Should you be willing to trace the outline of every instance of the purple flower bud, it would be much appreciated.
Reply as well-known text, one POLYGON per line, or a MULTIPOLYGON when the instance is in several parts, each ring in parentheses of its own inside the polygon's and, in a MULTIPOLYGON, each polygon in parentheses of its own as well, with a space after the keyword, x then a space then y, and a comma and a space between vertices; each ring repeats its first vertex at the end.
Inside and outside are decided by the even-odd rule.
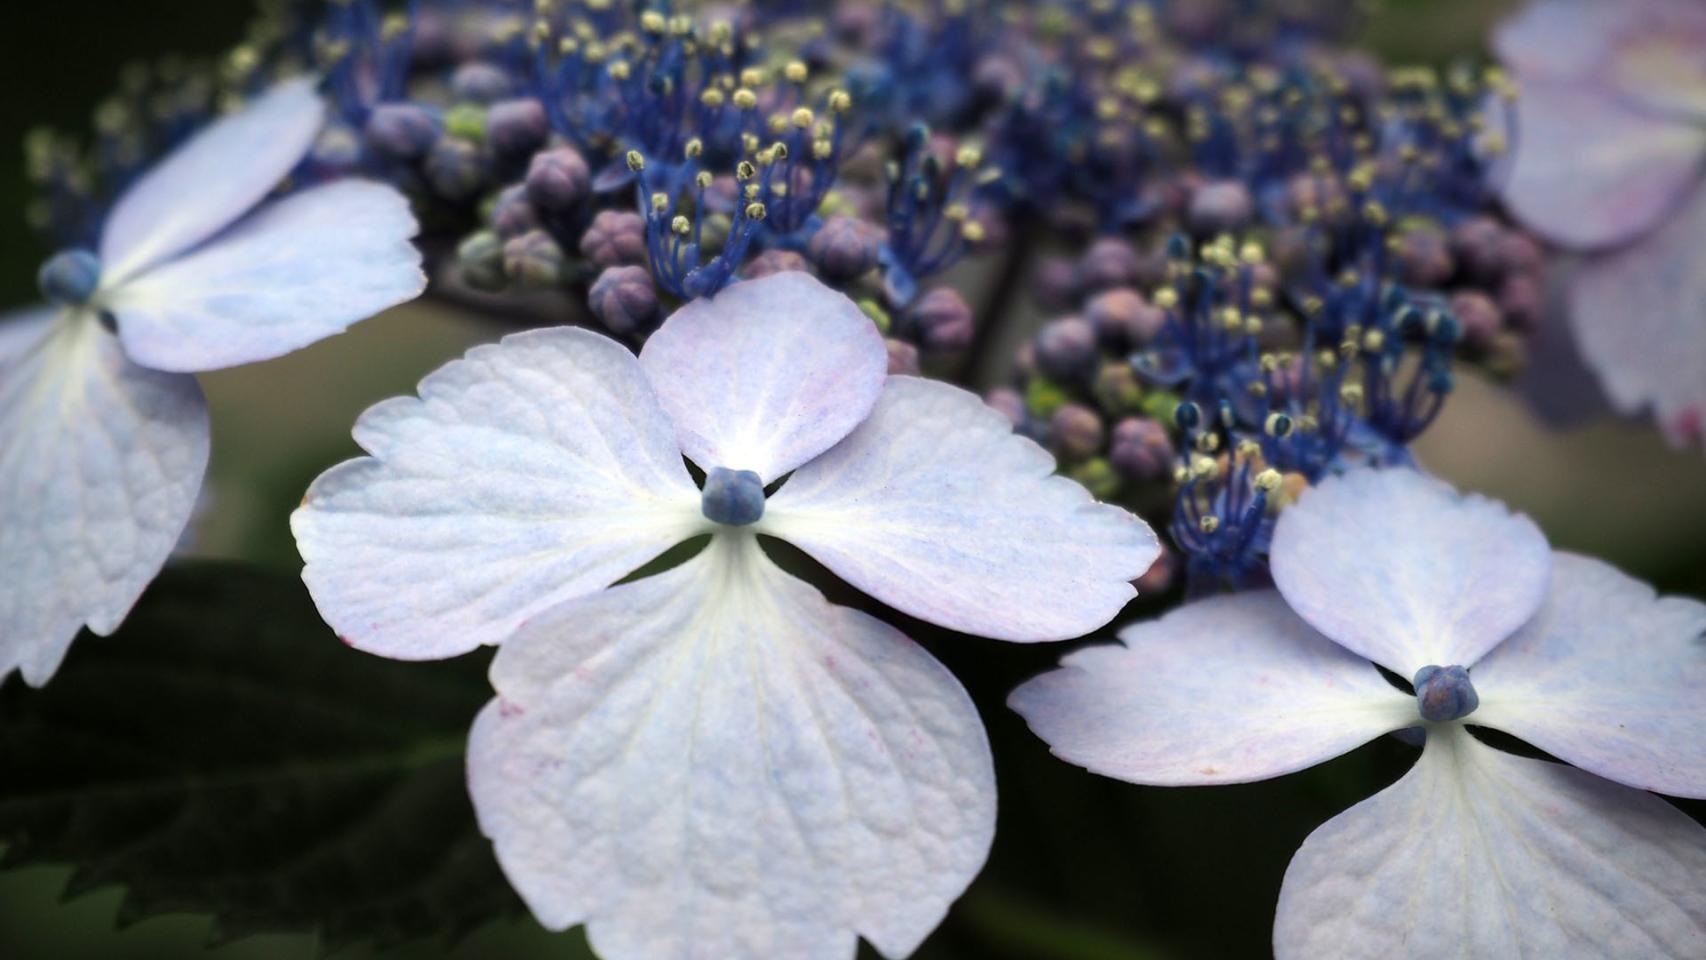
POLYGON ((506 188, 499 193, 493 206, 491 217, 492 228, 501 238, 508 239, 538 228, 542 225, 524 186, 518 184, 506 188))
POLYGON ((1136 372, 1128 360, 1106 360, 1096 374, 1092 392, 1102 410, 1116 414, 1139 409, 1143 398, 1142 385, 1136 372))
POLYGON ((647 259, 646 231, 644 218, 632 211, 605 210, 598 213, 584 233, 579 244, 580 253, 594 264, 602 268, 645 263, 647 259))
POLYGON ((550 235, 541 230, 535 228, 505 242, 503 255, 505 272, 518 286, 536 289, 548 289, 561 285, 565 278, 565 258, 562 250, 550 235))
POLYGON ((888 374, 893 375, 906 375, 915 376, 921 373, 918 349, 913 344, 900 340, 891 338, 884 340, 888 353, 888 374))
POLYGON ((1295 217, 1308 213, 1324 214, 1330 209, 1347 202, 1343 186, 1336 176, 1300 172, 1287 182, 1285 195, 1290 214, 1295 217))
POLYGON ((1138 284, 1143 269, 1138 252, 1122 238, 1102 237, 1094 242, 1080 260, 1078 274, 1080 288, 1087 292, 1138 284))
POLYGON ((1199 185, 1191 192, 1187 214, 1187 221, 1192 231, 1200 235, 1207 235, 1238 231, 1248 224, 1254 213, 1254 201, 1249 190, 1243 183, 1233 180, 1207 182, 1199 185))
POLYGON ((1492 217, 1483 215, 1468 218, 1453 228, 1451 235, 1452 250, 1472 279, 1485 282, 1498 277, 1504 268, 1500 249, 1504 231, 1500 224, 1492 217))
POLYGON ((1179 570, 1178 554, 1171 548, 1163 545, 1160 552, 1147 571, 1131 583, 1140 596, 1163 593, 1171 586, 1179 570))
POLYGON ((1104 429, 1101 419, 1094 410, 1080 404, 1068 403, 1057 408, 1050 418, 1053 443, 1056 452, 1063 460, 1072 461, 1087 459, 1100 451, 1104 438, 1104 429))
POLYGON ((1075 262, 1061 257, 1048 257, 1039 263, 1032 284, 1032 294, 1038 305, 1051 312, 1071 309, 1076 304, 1078 295, 1078 271, 1075 262))
POLYGON ((702 494, 702 515, 715 523, 734 526, 750 525, 762 517, 765 504, 764 486, 759 474, 749 470, 736 470, 717 465, 707 472, 702 494))
POLYGON ((972 310, 957 290, 951 287, 938 287, 928 291, 913 304, 909 311, 908 321, 925 351, 932 353, 950 353, 966 349, 971 344, 975 331, 975 322, 972 310))
POLYGON ((1494 336, 1503 328, 1503 316, 1498 306, 1489 295, 1481 291, 1469 289, 1453 293, 1450 302, 1450 309, 1458 324, 1464 344, 1475 350, 1485 350, 1491 345, 1494 336))
POLYGON ((102 268, 101 262, 96 254, 86 249, 74 249, 57 253, 43 264, 38 272, 38 287, 45 299, 63 306, 77 306, 87 303, 98 289, 102 268))
POLYGON ((457 265, 463 282, 472 289, 489 292, 501 291, 508 283, 505 269, 504 242, 494 231, 482 230, 470 235, 460 243, 457 249, 457 265))
POLYGON ((1537 276, 1544 269, 1545 255, 1540 243, 1532 236, 1517 228, 1506 228, 1501 234, 1498 243, 1498 259, 1505 274, 1524 273, 1537 276))
POLYGON ((569 211, 580 205, 590 192, 590 171, 583 157, 573 147, 563 146, 538 153, 532 159, 525 181, 528 196, 538 209, 552 213, 560 213, 569 211))
POLYGON ((1116 354, 1128 353, 1145 345, 1158 333, 1165 321, 1165 312, 1147 302, 1141 294, 1129 288, 1121 287, 1100 292, 1089 300, 1085 308, 1085 316, 1094 329, 1098 340, 1105 349, 1116 354))
POLYGON ((1094 331, 1088 322, 1077 316, 1070 316, 1052 321, 1045 325, 1034 339, 1036 364, 1044 375, 1061 382, 1068 382, 1088 379, 1095 371, 1099 358, 1094 331))
POLYGON ((988 393, 985 397, 986 404, 1003 414, 1016 428, 1027 418, 1023 399, 1017 391, 1009 388, 996 388, 988 393))
POLYGON ((457 99, 483 104, 491 104, 512 95, 513 86, 507 73, 495 65, 478 61, 464 64, 457 68, 451 79, 451 89, 457 99))
POLYGON ((645 268, 637 266, 612 266, 605 269, 594 282, 589 293, 589 305, 592 311, 607 328, 618 334, 631 334, 648 328, 656 318, 659 311, 658 297, 650 274, 645 268))
POLYGON ((1471 714, 1480 704, 1468 672, 1464 667, 1457 665, 1443 667, 1431 665, 1422 667, 1415 675, 1413 682, 1417 698, 1419 712, 1424 719, 1434 722, 1458 720, 1471 714))
POLYGON ((424 166, 424 174, 431 187, 441 196, 450 200, 465 200, 477 193, 485 179, 485 167, 479 150, 472 142, 456 137, 445 136, 438 139, 427 154, 424 166))
POLYGON ((396 161, 414 161, 425 155, 439 139, 440 125, 436 117, 424 108, 412 103, 380 103, 371 112, 365 125, 364 134, 368 147, 381 156, 396 161))
POLYGON ((1397 237, 1397 257, 1404 281, 1410 285, 1428 288, 1438 288, 1450 279, 1456 268, 1446 236, 1439 228, 1430 224, 1421 224, 1404 229, 1397 237))
POLYGON ((517 158, 527 155, 544 144, 549 134, 549 126, 543 105, 538 99, 530 98, 503 100, 487 108, 486 127, 487 140, 494 152, 500 157, 517 158))
POLYGON ((1109 460, 1119 473, 1132 480, 1151 481, 1160 479, 1170 473, 1175 457, 1175 450, 1166 428, 1152 418, 1128 417, 1118 422, 1112 432, 1109 460))
POLYGON ((850 281, 867 273, 876 266, 879 249, 883 238, 883 231, 873 224, 847 216, 834 216, 827 219, 814 234, 808 243, 807 252, 825 279, 834 282, 850 281))
POLYGON ((1500 285, 1498 293, 1498 304, 1510 326, 1525 330, 1532 330, 1539 322, 1544 313, 1545 305, 1545 292, 1542 284, 1536 275, 1527 272, 1508 274, 1500 285))
POLYGON ((792 271, 810 273, 810 267, 805 258, 796 252, 782 249, 771 249, 764 251, 751 259, 740 269, 740 276, 745 279, 757 279, 778 273, 792 271))

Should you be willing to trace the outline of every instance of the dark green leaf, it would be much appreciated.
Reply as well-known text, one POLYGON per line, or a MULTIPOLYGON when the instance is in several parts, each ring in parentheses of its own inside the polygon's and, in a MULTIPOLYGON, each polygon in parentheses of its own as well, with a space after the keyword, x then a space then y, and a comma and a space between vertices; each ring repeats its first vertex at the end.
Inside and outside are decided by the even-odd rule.
POLYGON ((218 564, 168 569, 113 638, 80 637, 59 674, 44 690, 30 690, 14 676, 0 690, 0 838, 7 847, 0 866, 66 862, 76 866, 67 895, 110 884, 127 888, 120 923, 177 910, 211 913, 221 939, 263 931, 317 931, 327 949, 367 938, 384 945, 421 937, 456 937, 493 918, 521 910, 475 824, 464 783, 462 755, 468 724, 489 696, 482 655, 435 663, 399 663, 349 650, 323 624, 298 580, 218 564))

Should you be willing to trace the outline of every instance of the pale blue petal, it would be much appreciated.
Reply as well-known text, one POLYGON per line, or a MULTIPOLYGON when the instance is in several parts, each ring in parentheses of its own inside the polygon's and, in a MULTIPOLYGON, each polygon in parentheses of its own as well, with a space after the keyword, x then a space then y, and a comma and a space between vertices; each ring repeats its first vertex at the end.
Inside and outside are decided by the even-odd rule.
POLYGON ((200 249, 147 272, 107 294, 105 305, 116 315, 124 347, 136 362, 158 369, 185 372, 217 369, 276 357, 335 334, 380 311, 420 295, 426 284, 419 252, 410 241, 418 229, 405 198, 392 187, 350 179, 314 188, 267 205, 200 249))
POLYGON ((158 373, 132 364, 92 314, 67 314, 44 336, 0 358, 0 572, 0 679, 17 668, 30 685, 46 684, 83 626, 103 635, 114 631, 166 560, 191 516, 208 457, 209 426, 202 394, 193 377, 158 373))
POLYGON ((800 468, 770 500, 757 529, 796 544, 852 584, 904 612, 963 632, 1015 641, 1059 640, 1087 634, 1111 620, 1136 593, 1129 582, 1142 575, 1160 552, 1154 533, 1143 521, 1119 507, 1096 502, 1084 487, 1055 473, 1054 459, 1030 440, 1013 434, 1011 422, 972 393, 935 381, 895 375, 868 418, 831 450, 800 468))
POLYGON ((578 328, 551 328, 521 333, 473 350, 424 379, 419 398, 397 398, 372 407, 357 421, 354 438, 373 456, 346 462, 319 476, 291 520, 305 565, 304 578, 324 618, 352 646, 399 659, 441 658, 502 642, 528 617, 565 600, 600 590, 708 525, 671 430, 632 352, 605 337, 578 328))
POLYGON ((574 600, 532 618, 498 652, 490 673, 498 698, 477 718, 468 749, 469 787, 480 822, 507 876, 545 928, 556 930, 583 923, 595 951, 606 960, 703 957, 719 960, 850 960, 860 934, 888 958, 912 954, 983 864, 993 836, 996 804, 991 756, 977 710, 951 673, 894 628, 862 612, 831 605, 814 589, 777 569, 749 534, 721 532, 699 556, 667 572, 574 600))
POLYGON ((1590 771, 1635 787, 1678 796, 1706 797, 1706 605, 1685 597, 1658 598, 1652 588, 1595 559, 1558 553, 1546 603, 1526 626, 1491 652, 1472 672, 1481 702, 1471 721, 1501 729, 1590 771))
POLYGON ((1470 667, 1531 617, 1544 598, 1552 556, 1545 538, 1532 521, 1485 497, 1458 494, 1444 483, 1413 470, 1398 468, 1382 470, 1364 469, 1323 481, 1281 514, 1273 538, 1271 569, 1276 584, 1294 610, 1328 637, 1408 679, 1426 665, 1470 667))
POLYGON ((1401 781, 1318 828, 1304 843, 1285 874, 1278 905, 1274 938, 1276 960, 1457 960, 1651 958, 1706 957, 1706 829, 1659 798, 1563 765, 1509 755, 1481 744, 1455 723, 1431 728, 1421 760, 1401 781))
POLYGON ((1015 689, 1008 702, 1060 758, 1101 774, 1136 783, 1159 785, 1206 785, 1261 780, 1302 769, 1346 752, 1375 737, 1419 722, 1414 698, 1397 690, 1368 662, 1318 634, 1294 614, 1276 592, 1264 591, 1213 598, 1184 606, 1156 621, 1136 624, 1120 632, 1121 645, 1091 647, 1068 656, 1060 667, 1015 689))
POLYGON ((1706 448, 1706 316, 1701 309, 1706 300, 1706 189, 1697 189, 1661 228, 1626 248, 1584 261, 1570 284, 1567 317, 1584 359, 1598 376, 1613 405, 1628 415, 1650 410, 1674 444, 1706 448))
POLYGON ((676 312, 648 339, 639 358, 675 427, 680 446, 689 458, 706 470, 719 466, 758 473, 767 484, 834 445, 868 415, 880 392, 887 372, 887 349, 873 322, 852 301, 803 272, 787 271, 764 278, 736 283, 708 299, 693 300, 676 312))
POLYGON ((221 119, 167 156, 129 188, 115 205, 105 224, 99 250, 106 284, 115 284, 193 247, 227 227, 249 211, 281 181, 307 151, 323 123, 324 108, 311 78, 300 78, 275 87, 236 114, 221 119))

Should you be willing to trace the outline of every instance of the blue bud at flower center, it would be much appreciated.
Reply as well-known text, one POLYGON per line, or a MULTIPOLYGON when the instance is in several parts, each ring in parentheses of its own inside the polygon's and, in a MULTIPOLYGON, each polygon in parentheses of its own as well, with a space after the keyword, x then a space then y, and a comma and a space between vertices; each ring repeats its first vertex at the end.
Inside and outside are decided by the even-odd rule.
POLYGON ((733 526, 749 525, 760 519, 764 513, 765 496, 762 480, 758 474, 749 470, 734 470, 724 467, 715 467, 708 471, 702 493, 702 513, 708 519, 716 523, 733 526))
POLYGON ((94 253, 85 249, 74 249, 59 252, 43 264, 38 273, 38 286, 46 299, 63 306, 79 306, 87 303, 98 289, 101 273, 101 262, 94 253))
POLYGON ((1461 719, 1472 713, 1479 705, 1478 697, 1465 667, 1455 665, 1442 667, 1430 665, 1422 668, 1416 673, 1413 682, 1421 716, 1428 721, 1441 722, 1461 719))

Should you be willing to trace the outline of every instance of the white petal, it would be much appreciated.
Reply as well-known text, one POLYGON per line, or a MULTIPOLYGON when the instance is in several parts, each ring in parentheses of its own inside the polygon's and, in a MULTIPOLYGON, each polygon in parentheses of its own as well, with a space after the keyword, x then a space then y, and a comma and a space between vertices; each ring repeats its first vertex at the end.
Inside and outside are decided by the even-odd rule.
POLYGON ((90 314, 66 315, 27 346, 20 342, 0 360, 0 572, 0 679, 16 668, 35 687, 48 682, 83 625, 102 635, 114 631, 168 557, 190 517, 208 458, 209 430, 203 395, 192 377, 153 372, 128 362, 118 343, 90 314))
POLYGON ((1577 273, 1570 289, 1569 320, 1584 359, 1597 374, 1614 405, 1627 414, 1651 408, 1661 423, 1676 439, 1706 443, 1699 435, 1706 424, 1706 318, 1700 307, 1706 300, 1706 189, 1699 189, 1660 229, 1625 249, 1586 261, 1577 273))
POLYGON ((1706 956, 1706 830, 1661 799, 1559 764, 1517 757, 1477 743, 1458 723, 1432 728, 1421 760, 1400 782, 1326 823, 1307 839, 1286 872, 1277 909, 1274 950, 1278 960, 1390 960, 1545 958, 1549 960, 1599 960, 1603 958, 1694 958, 1706 956))
POLYGON ((1408 469, 1360 470, 1324 481, 1281 514, 1272 540, 1271 567, 1275 582, 1292 608, 1328 637, 1410 679, 1421 666, 1470 666, 1532 616, 1545 595, 1551 556, 1547 541, 1532 521, 1497 502, 1475 495, 1461 495, 1439 480, 1408 469))
POLYGON ((1554 242, 1575 248, 1603 248, 1628 241, 1658 226, 1684 201, 1700 177, 1702 161, 1706 159, 1706 131, 1695 124, 1639 110, 1614 93, 1593 86, 1524 79, 1515 108, 1518 126, 1512 167, 1502 193, 1516 218, 1554 242))
POLYGON ((707 470, 716 466, 757 472, 767 484, 837 443, 867 416, 881 391, 887 368, 887 349, 873 322, 849 299, 802 272, 786 271, 760 279, 736 283, 708 299, 695 299, 674 313, 646 342, 640 357, 688 457, 707 470))
POLYGON ((1018 641, 1058 640, 1083 635, 1107 623, 1135 593, 1129 582, 1146 571, 1160 550, 1151 529, 1123 509, 1095 502, 1081 485, 1054 474, 1054 460, 1032 441, 1013 434, 1010 422, 971 393, 936 381, 892 376, 870 417, 831 451, 799 469, 768 503, 759 530, 797 544, 849 582, 904 612, 967 633, 1018 641))
POLYGON ((135 361, 160 370, 203 371, 273 358, 330 336, 388 307, 420 295, 426 284, 419 252, 410 241, 418 229, 406 199, 391 186, 348 179, 304 191, 265 206, 197 251, 155 268, 106 293, 103 303, 116 314, 124 347, 135 361))
POLYGON ((1372 665, 1318 634, 1291 611, 1276 592, 1265 591, 1212 598, 1187 605, 1159 619, 1123 629, 1120 645, 1085 648, 1065 658, 1061 667, 1015 689, 1008 702, 1060 758, 1101 774, 1140 784, 1195 785, 1248 782, 1292 772, 1340 755, 1381 734, 1420 723, 1414 699, 1391 686, 1372 665))
POLYGON ((976 709, 952 676, 909 639, 867 614, 827 604, 817 591, 777 570, 747 534, 721 534, 698 557, 672 570, 566 604, 531 621, 498 652, 491 673, 499 698, 479 715, 469 746, 469 784, 479 818, 508 877, 546 928, 586 924, 593 949, 606 960, 852 958, 858 933, 889 957, 904 957, 918 946, 981 867, 992 839, 995 807, 992 760, 976 709))
POLYGON ((1533 620, 1476 666, 1472 676, 1481 703, 1471 721, 1499 728, 1583 768, 1634 787, 1679 796, 1706 797, 1706 604, 1682 597, 1657 598, 1652 588, 1595 559, 1558 553, 1547 600, 1533 620))
POLYGON ((316 480, 291 524, 307 566, 303 576, 322 614, 350 645, 400 659, 440 658, 504 641, 525 618, 564 600, 602 589, 703 527, 698 496, 651 390, 632 353, 608 338, 573 328, 551 328, 511 335, 496 345, 479 346, 422 380, 419 399, 397 398, 378 404, 358 419, 354 438, 373 456, 339 464, 316 480))
POLYGON ((115 284, 200 243, 239 219, 273 189, 305 154, 322 125, 324 108, 311 78, 301 78, 277 86, 234 115, 220 119, 162 160, 124 193, 106 220, 100 248, 105 284, 115 284))
POLYGON ((1609 3, 1599 0, 1532 0, 1518 13, 1505 19, 1493 32, 1491 42, 1500 59, 1524 76, 1533 75, 1551 79, 1582 78, 1594 75, 1605 65, 1619 36, 1638 27, 1644 0, 1609 3))

